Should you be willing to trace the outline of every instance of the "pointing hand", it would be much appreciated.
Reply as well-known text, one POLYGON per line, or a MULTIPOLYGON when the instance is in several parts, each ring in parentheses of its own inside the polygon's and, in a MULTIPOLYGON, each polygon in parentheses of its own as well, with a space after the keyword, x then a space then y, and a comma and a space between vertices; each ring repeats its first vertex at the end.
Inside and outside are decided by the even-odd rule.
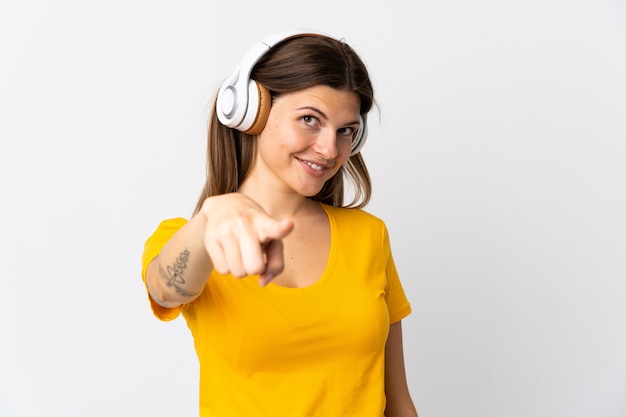
POLYGON ((206 218, 206 225, 204 239, 206 249, 216 270, 222 274, 230 274, 239 278, 250 275, 260 275, 259 284, 263 287, 284 270, 283 248, 282 239, 288 235, 293 229, 294 225, 292 220, 278 220, 271 217, 253 200, 241 194, 233 193, 208 198, 203 205, 201 212, 206 218))

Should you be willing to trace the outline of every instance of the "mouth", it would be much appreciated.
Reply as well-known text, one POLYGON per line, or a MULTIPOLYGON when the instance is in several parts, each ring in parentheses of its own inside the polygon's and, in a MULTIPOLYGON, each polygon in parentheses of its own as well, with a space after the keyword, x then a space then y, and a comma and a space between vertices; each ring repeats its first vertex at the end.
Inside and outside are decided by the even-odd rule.
POLYGON ((320 165, 307 161, 303 161, 304 163, 314 169, 314 170, 321 171, 325 169, 327 169, 326 168, 320 165))
POLYGON ((315 173, 316 177, 318 175, 322 175, 327 171, 331 169, 332 167, 326 164, 322 164, 297 158, 307 169, 311 174, 315 173))
POLYGON ((313 169, 317 171, 321 171, 326 170, 331 168, 330 166, 326 165, 320 165, 320 164, 298 158, 300 161, 313 169))

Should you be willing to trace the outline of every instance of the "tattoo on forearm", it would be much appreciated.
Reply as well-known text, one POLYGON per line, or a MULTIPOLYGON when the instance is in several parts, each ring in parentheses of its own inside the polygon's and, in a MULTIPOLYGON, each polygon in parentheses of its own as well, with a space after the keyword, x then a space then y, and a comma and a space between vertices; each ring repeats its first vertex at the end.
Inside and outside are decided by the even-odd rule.
POLYGON ((190 254, 189 250, 185 249, 179 255, 173 265, 168 266, 164 269, 159 262, 158 271, 162 278, 165 279, 167 286, 173 288, 179 294, 183 296, 192 296, 183 287, 185 283, 184 275, 187 267, 190 254))

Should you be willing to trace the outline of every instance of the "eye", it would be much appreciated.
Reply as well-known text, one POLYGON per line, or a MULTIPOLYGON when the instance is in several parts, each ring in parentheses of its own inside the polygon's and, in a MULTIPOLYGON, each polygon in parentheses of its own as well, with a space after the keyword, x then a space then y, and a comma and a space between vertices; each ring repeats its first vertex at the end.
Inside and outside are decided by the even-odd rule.
POLYGON ((352 139, 355 135, 356 129, 353 127, 343 127, 345 128, 338 129, 337 133, 340 135, 349 137, 352 139))
POLYGON ((305 115, 307 116, 304 116, 300 119, 307 125, 311 126, 315 126, 318 124, 318 120, 315 116, 309 115, 305 115))

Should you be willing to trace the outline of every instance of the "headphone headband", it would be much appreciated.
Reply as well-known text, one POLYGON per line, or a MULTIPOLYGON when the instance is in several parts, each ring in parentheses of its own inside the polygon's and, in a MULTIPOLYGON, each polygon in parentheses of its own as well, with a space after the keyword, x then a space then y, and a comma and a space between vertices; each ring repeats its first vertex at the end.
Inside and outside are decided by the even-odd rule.
MULTIPOLYGON (((301 30, 297 31, 285 31, 268 35, 250 49, 238 64, 234 72, 221 84, 217 97, 216 110, 219 121, 226 126, 252 135, 260 133, 264 128, 271 105, 271 97, 267 89, 250 78, 251 72, 258 61, 278 43, 296 37, 313 36, 332 37, 322 32, 310 30, 301 30)), ((358 153, 364 144, 366 136, 366 115, 361 115, 361 125, 352 146, 352 155, 358 153)))

